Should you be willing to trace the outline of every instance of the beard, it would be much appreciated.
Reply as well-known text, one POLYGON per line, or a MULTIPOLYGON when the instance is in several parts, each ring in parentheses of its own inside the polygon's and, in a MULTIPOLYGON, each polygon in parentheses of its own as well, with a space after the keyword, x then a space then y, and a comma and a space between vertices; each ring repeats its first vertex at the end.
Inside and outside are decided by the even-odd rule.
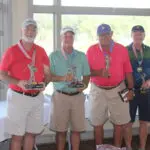
POLYGON ((22 35, 22 39, 26 42, 31 43, 33 43, 35 39, 35 37, 28 37, 24 35, 22 35))

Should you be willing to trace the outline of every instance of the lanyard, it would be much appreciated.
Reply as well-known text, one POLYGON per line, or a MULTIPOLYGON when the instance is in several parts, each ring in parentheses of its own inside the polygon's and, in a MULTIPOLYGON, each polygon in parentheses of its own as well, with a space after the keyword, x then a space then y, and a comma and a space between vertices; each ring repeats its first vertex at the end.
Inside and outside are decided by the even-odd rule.
MULTIPOLYGON (((104 51, 100 43, 99 44, 100 51, 102 51, 104 55, 105 58, 108 54, 106 51, 104 51)), ((110 44, 110 48, 109 51, 111 54, 114 46, 114 41, 112 40, 110 44)))
POLYGON ((35 66, 35 61, 36 53, 36 49, 34 49, 32 57, 29 56, 29 55, 26 51, 22 45, 20 41, 19 40, 18 45, 20 50, 25 56, 27 58, 31 60, 31 62, 32 63, 28 64, 28 67, 30 71, 30 76, 29 83, 33 83, 31 82, 35 81, 35 77, 34 74, 36 71, 37 70, 35 66))
POLYGON ((139 65, 140 67, 142 65, 143 61, 144 54, 143 53, 143 49, 140 50, 140 54, 142 59, 140 61, 137 54, 137 51, 133 43, 132 47, 135 58, 136 58, 139 65))
POLYGON ((110 66, 111 57, 110 56, 110 52, 111 54, 114 46, 114 41, 112 40, 110 44, 110 46, 109 53, 103 50, 101 45, 99 42, 99 47, 101 52, 102 50, 105 60, 106 70, 108 70, 110 66))
POLYGON ((71 62, 69 64, 69 60, 63 48, 61 48, 61 52, 63 56, 66 61, 69 68, 74 68, 75 67, 72 63, 72 62, 75 57, 75 53, 74 49, 70 55, 71 55, 71 62))
POLYGON ((32 60, 31 65, 35 65, 35 58, 36 54, 36 50, 35 48, 33 53, 32 58, 30 56, 26 51, 22 45, 20 41, 19 40, 18 45, 20 50, 25 56, 27 58, 32 60))

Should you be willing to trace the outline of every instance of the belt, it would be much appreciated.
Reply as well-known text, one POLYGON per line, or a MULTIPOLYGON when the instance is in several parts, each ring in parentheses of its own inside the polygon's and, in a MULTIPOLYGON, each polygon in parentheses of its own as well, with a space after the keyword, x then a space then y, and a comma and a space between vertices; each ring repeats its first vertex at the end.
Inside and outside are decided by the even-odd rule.
POLYGON ((38 96, 40 92, 30 93, 23 92, 14 90, 13 89, 11 90, 17 93, 22 94, 27 96, 34 97, 38 96))
POLYGON ((63 91, 57 90, 55 90, 59 93, 61 93, 66 95, 73 96, 79 94, 81 92, 75 92, 71 93, 73 92, 69 93, 63 91))
POLYGON ((100 86, 95 84, 96 86, 102 89, 109 90, 113 89, 119 86, 122 82, 120 82, 120 83, 114 86, 100 86))

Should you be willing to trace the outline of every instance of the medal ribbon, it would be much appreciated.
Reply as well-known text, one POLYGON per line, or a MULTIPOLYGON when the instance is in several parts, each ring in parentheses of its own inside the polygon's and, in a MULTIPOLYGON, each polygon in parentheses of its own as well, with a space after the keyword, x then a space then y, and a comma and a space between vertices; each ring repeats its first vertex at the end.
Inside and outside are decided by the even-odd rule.
POLYGON ((139 65, 140 67, 142 65, 143 61, 144 54, 143 53, 143 49, 141 49, 138 53, 134 45, 133 43, 132 47, 134 54, 135 58, 136 58, 139 65))
POLYGON ((18 44, 20 50, 24 55, 26 58, 31 59, 31 63, 27 65, 29 66, 28 67, 30 71, 30 78, 29 82, 31 82, 35 81, 35 75, 34 77, 35 69, 35 63, 36 53, 36 49, 34 49, 32 56, 32 58, 31 58, 24 48, 21 43, 21 41, 19 41, 18 44))

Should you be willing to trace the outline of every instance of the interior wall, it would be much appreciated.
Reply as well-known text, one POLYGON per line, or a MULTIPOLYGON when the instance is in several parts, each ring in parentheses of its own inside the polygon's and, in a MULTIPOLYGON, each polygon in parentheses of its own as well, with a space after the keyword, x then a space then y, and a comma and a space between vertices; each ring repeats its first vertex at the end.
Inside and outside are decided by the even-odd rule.
POLYGON ((22 34, 20 34, 22 22, 24 21, 24 19, 28 18, 28 0, 13 0, 12 3, 12 43, 14 44, 20 39, 20 35, 22 34))

